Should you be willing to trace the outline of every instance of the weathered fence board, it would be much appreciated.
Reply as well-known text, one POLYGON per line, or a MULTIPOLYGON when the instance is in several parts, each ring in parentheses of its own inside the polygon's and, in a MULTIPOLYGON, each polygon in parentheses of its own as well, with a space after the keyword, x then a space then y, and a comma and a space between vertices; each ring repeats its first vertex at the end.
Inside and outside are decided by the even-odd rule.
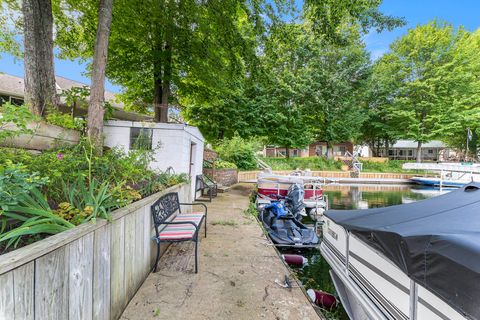
POLYGON ((0 276, 0 297, 3 297, 0 300, 0 319, 10 319, 11 315, 14 314, 14 302, 13 304, 14 290, 13 271, 7 273, 0 276))
POLYGON ((111 223, 100 219, 96 224, 85 224, 25 247, 0 256, 0 320, 86 319, 105 320, 118 319, 126 306, 152 269, 156 244, 152 241, 153 229, 150 205, 163 194, 174 191, 179 192, 181 200, 187 201, 191 198, 189 184, 170 188, 132 204, 113 213, 111 223))
POLYGON ((135 213, 135 220, 136 218, 135 227, 135 254, 136 258, 134 258, 135 263, 134 268, 134 274, 135 288, 134 293, 136 292, 142 283, 142 276, 145 270, 144 266, 145 262, 143 258, 144 247, 144 243, 143 239, 145 222, 144 221, 144 208, 139 208, 135 213))
POLYGON ((69 303, 68 279, 67 246, 64 246, 42 257, 38 258, 35 262, 35 319, 63 320, 68 318, 68 301, 69 303))
POLYGON ((125 287, 125 243, 124 239, 125 225, 125 219, 122 218, 113 222, 111 239, 112 243, 111 252, 111 318, 116 319, 120 316, 123 309, 126 304, 125 287))
POLYGON ((92 319, 92 310, 93 278, 93 245, 94 233, 91 233, 69 244, 68 248, 69 252, 69 293, 69 319, 80 320, 87 320, 92 319))
POLYGON ((93 277, 93 319, 95 320, 110 319, 110 252, 111 228, 107 225, 95 231, 94 236, 93 277))
POLYGON ((13 270, 14 280, 14 294, 15 316, 15 320, 34 320, 34 277, 31 276, 34 274, 34 261, 26 264, 13 270))
POLYGON ((125 217, 125 238, 124 236, 125 244, 125 279, 126 297, 128 301, 133 295, 135 291, 134 270, 135 261, 136 257, 135 246, 135 214, 132 214, 125 217))

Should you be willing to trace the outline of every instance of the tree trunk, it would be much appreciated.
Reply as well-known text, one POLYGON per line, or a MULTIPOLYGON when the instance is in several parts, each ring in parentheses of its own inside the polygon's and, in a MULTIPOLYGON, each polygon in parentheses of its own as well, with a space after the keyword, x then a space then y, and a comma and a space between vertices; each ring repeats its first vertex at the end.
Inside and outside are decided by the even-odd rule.
POLYGON ((329 159, 333 159, 333 147, 331 142, 329 141, 327 141, 326 146, 327 150, 326 155, 327 153, 327 158, 329 159))
POLYGON ((389 153, 390 147, 389 140, 387 137, 385 140, 385 157, 389 158, 387 157, 389 157, 389 153))
POLYGON ((416 153, 416 161, 417 163, 421 163, 422 161, 422 154, 421 149, 422 143, 419 141, 418 141, 416 153))
POLYGON ((286 158, 289 159, 290 157, 290 148, 289 147, 285 147, 286 153, 286 158))
POLYGON ((44 116, 47 107, 56 107, 58 103, 58 98, 56 92, 56 87, 54 67, 53 42, 53 21, 51 0, 24 0, 22 7, 24 27, 24 41, 25 101, 34 115, 44 116))
POLYGON ((156 122, 160 122, 161 117, 162 101, 162 85, 161 72, 161 68, 162 67, 158 66, 159 70, 155 70, 154 73, 154 96, 153 100, 154 112, 154 121, 156 122))
POLYGON ((97 153, 102 153, 103 144, 104 94, 104 90, 105 74, 107 59, 110 30, 112 19, 112 14, 113 0, 99 0, 98 25, 96 35, 96 40, 94 50, 91 90, 90 93, 90 101, 88 111, 87 132, 89 137, 95 148, 97 153))
POLYGON ((154 118, 155 122, 168 123, 168 103, 170 92, 170 88, 172 68, 171 63, 172 58, 172 54, 171 49, 168 43, 166 43, 164 48, 156 48, 156 54, 160 56, 165 55, 165 59, 163 61, 160 57, 156 58, 154 65, 154 97, 153 101, 154 107, 154 118))

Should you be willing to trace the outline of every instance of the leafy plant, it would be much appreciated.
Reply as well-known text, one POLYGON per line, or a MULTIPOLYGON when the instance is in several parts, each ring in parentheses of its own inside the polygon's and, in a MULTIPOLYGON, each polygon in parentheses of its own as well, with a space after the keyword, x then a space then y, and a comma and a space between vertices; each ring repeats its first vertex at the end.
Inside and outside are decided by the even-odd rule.
POLYGON ((40 188, 48 183, 48 178, 42 177, 36 172, 30 173, 27 170, 26 166, 15 164, 8 160, 5 167, 0 167, 0 206, 1 210, 9 210, 10 206, 18 205, 18 201, 31 192, 35 188, 40 188))
POLYGON ((34 186, 28 193, 18 193, 17 198, 18 204, 8 206, 8 210, 0 212, 0 243, 5 243, 5 249, 13 245, 15 248, 23 238, 29 236, 43 234, 55 234, 69 229, 74 227, 74 225, 61 217, 57 216, 51 209, 43 194, 34 186))
POLYGON ((255 156, 258 146, 254 141, 245 140, 238 135, 236 135, 230 139, 225 139, 217 145, 215 149, 218 153, 221 159, 230 162, 234 163, 238 168, 244 170, 253 169, 257 168, 257 162, 255 156))
POLYGON ((214 167, 218 169, 237 169, 237 167, 235 163, 230 162, 222 160, 216 160, 214 163, 214 167))
POLYGON ((274 158, 267 157, 261 159, 273 168, 273 170, 294 170, 298 168, 300 169, 323 170, 341 170, 342 166, 342 163, 343 162, 331 159, 327 159, 323 157, 307 157, 303 158, 299 157, 291 158, 274 158))
POLYGON ((99 183, 95 179, 91 180, 88 184, 84 177, 79 177, 76 181, 68 185, 64 184, 64 190, 66 202, 79 211, 79 217, 74 218, 76 223, 83 223, 89 221, 95 222, 97 218, 102 218, 110 221, 111 219, 110 212, 119 206, 112 196, 109 190, 109 186, 108 182, 99 183))
POLYGON ((17 106, 7 102, 0 106, 0 141, 17 136, 23 134, 32 134, 33 130, 29 129, 27 126, 28 123, 38 119, 30 111, 26 105, 17 106))
POLYGON ((62 113, 54 109, 50 109, 46 117, 46 121, 51 124, 59 126, 64 128, 76 130, 81 130, 84 128, 85 124, 85 120, 84 120, 80 118, 75 118, 68 114, 62 113))

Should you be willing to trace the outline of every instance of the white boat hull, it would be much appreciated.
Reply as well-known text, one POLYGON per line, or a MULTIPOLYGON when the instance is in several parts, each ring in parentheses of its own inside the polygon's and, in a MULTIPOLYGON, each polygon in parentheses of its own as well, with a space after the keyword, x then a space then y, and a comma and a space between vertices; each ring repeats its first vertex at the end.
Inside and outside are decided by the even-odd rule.
POLYGON ((467 319, 442 300, 426 289, 415 283, 401 270, 381 254, 328 218, 324 217, 323 233, 324 237, 320 249, 323 256, 332 268, 331 272, 332 278, 343 305, 351 319, 429 319, 467 319))

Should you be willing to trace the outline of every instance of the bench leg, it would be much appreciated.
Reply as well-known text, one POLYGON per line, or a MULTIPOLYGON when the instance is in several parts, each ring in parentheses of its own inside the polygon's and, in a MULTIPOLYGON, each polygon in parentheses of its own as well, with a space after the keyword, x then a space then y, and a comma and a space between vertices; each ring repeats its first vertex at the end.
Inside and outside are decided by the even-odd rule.
POLYGON ((197 237, 195 241, 195 273, 198 273, 198 235, 197 233, 197 237))
POLYGON ((154 273, 156 272, 159 259, 160 255, 160 241, 158 241, 157 246, 157 253, 155 262, 153 271, 154 273))
POLYGON ((205 215, 205 222, 204 220, 205 227, 204 225, 205 231, 205 239, 207 236, 207 218, 205 215))

